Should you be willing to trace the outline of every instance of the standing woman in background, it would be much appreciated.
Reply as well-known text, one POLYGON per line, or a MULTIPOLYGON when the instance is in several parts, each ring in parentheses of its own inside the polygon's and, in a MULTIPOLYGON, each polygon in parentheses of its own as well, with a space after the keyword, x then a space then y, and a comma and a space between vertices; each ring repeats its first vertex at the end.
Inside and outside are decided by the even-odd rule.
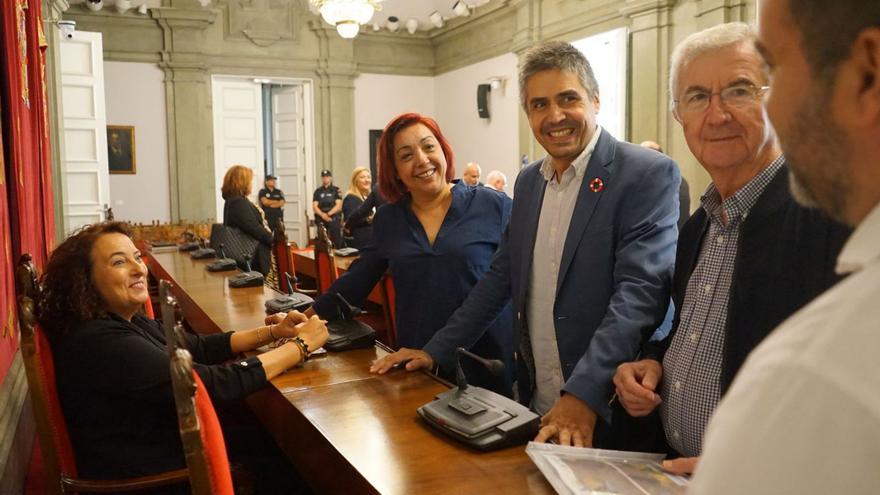
POLYGON ((265 221, 262 210, 249 200, 252 189, 253 171, 248 167, 240 165, 234 165, 226 171, 221 189, 222 197, 225 201, 223 217, 223 224, 230 227, 236 227, 245 234, 259 241, 251 263, 251 268, 265 275, 269 273, 271 265, 271 249, 273 241, 273 236, 265 221))
POLYGON ((346 243, 348 247, 353 247, 359 250, 364 248, 370 240, 372 236, 372 215, 358 222, 351 223, 347 221, 362 204, 371 191, 372 181, 370 170, 365 167, 356 167, 352 174, 350 187, 343 201, 343 215, 346 228, 350 234, 346 237, 346 243))
MULTIPOLYGON (((388 124, 379 142, 378 161, 379 184, 382 195, 389 202, 376 212, 373 223, 374 239, 361 252, 360 258, 314 303, 313 310, 324 319, 334 319, 340 315, 335 293, 339 293, 353 304, 360 305, 386 271, 390 269, 396 296, 396 321, 399 347, 421 349, 446 322, 489 268, 510 216, 512 200, 492 190, 451 183, 454 173, 452 149, 434 120, 415 113, 399 115, 388 124)), ((468 362, 462 362, 471 383, 510 395, 513 378, 515 342, 512 333, 512 316, 509 303, 491 326, 470 348, 475 353, 488 358, 503 360, 507 371, 503 377, 492 376, 486 369, 468 362)), ((440 369, 441 375, 452 379, 455 369, 440 369)))

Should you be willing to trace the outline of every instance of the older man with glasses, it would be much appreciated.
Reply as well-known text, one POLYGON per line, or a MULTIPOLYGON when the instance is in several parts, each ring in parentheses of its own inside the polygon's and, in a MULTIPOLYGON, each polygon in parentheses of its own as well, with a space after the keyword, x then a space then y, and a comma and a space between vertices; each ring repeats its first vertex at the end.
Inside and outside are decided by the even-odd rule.
POLYGON ((659 415, 663 431, 659 445, 640 445, 645 449, 664 449, 677 459, 665 462, 666 469, 679 473, 693 473, 701 453, 704 430, 716 406, 748 354, 775 326, 835 282, 833 263, 849 231, 815 210, 804 209, 792 200, 788 187, 789 173, 773 132, 765 117, 761 102, 769 78, 754 46, 755 34, 747 24, 729 23, 696 33, 684 40, 673 52, 670 83, 674 116, 682 126, 688 146, 713 180, 701 199, 701 206, 683 227, 679 238, 672 294, 676 310, 672 333, 664 340, 643 345, 641 360, 619 366, 614 381, 621 404, 631 416, 659 415))

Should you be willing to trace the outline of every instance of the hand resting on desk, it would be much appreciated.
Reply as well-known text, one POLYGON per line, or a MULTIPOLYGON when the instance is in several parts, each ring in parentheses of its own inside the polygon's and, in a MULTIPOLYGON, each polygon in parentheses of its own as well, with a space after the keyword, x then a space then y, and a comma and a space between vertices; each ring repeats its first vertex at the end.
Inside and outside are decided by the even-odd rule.
POLYGON ((396 366, 401 366, 404 362, 406 371, 414 371, 422 369, 433 369, 434 362, 430 355, 424 351, 416 349, 402 348, 398 351, 383 357, 375 361, 369 369, 373 373, 384 374, 396 366))

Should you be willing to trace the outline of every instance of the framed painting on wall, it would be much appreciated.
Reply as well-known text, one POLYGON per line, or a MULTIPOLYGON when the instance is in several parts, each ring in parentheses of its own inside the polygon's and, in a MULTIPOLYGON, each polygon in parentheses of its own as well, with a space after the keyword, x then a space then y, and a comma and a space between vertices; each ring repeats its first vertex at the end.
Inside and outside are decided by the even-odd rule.
POLYGON ((129 126, 107 125, 108 162, 109 174, 136 174, 136 152, 134 126, 129 126))

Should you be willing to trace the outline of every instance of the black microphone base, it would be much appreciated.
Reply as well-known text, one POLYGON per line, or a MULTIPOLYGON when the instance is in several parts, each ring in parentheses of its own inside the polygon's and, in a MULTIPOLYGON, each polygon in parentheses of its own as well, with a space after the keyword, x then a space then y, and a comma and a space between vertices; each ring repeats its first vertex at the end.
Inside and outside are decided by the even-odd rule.
POLYGON ((214 249, 208 248, 200 248, 190 252, 191 259, 207 259, 214 258, 216 255, 214 249))
POLYGON ((534 438, 538 431, 540 420, 539 416, 520 404, 494 392, 479 387, 469 386, 462 393, 457 387, 439 394, 434 401, 420 407, 417 411, 426 423, 443 433, 477 450, 487 451, 525 443, 534 438))
POLYGON ((357 349, 368 348, 374 345, 376 336, 375 331, 369 326, 357 320, 350 319, 346 320, 334 320, 327 323, 329 336, 323 347, 329 351, 338 352, 357 349))
POLYGON ((310 296, 299 293, 293 293, 295 294, 280 296, 265 302, 266 311, 268 314, 272 314, 282 312, 288 312, 293 310, 300 311, 307 308, 313 304, 314 300, 310 296))
POLYGON ((215 261, 208 264, 205 268, 207 271, 214 272, 234 270, 237 269, 237 265, 234 259, 228 258, 220 258, 215 261))
POLYGON ((259 272, 253 271, 249 271, 235 275, 229 278, 229 286, 233 288, 258 287, 263 285, 264 281, 263 275, 259 272))

